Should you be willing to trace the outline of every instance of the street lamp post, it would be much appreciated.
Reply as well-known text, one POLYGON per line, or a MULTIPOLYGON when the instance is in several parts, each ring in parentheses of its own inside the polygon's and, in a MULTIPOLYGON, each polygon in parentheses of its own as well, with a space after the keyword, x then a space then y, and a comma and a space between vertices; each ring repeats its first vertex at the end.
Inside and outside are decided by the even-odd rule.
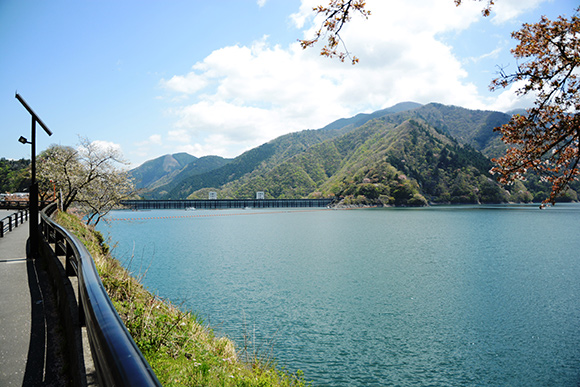
POLYGON ((37 255, 39 243, 38 224, 39 207, 38 198, 38 184, 36 180, 36 124, 37 122, 50 137, 52 133, 48 128, 18 93, 16 93, 15 96, 31 115, 32 120, 31 127, 31 141, 28 141, 25 137, 21 136, 18 141, 24 144, 31 144, 31 183, 29 191, 29 228, 30 248, 32 257, 36 257, 37 255))

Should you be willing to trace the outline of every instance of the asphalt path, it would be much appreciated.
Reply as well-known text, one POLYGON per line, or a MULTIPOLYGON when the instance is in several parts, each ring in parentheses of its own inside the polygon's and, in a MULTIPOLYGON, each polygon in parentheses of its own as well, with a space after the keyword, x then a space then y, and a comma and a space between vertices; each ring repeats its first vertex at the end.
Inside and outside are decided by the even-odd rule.
MULTIPOLYGON (((63 352, 62 346, 63 340, 59 333, 59 324, 55 306, 55 301, 49 283, 46 272, 40 268, 40 261, 28 255, 29 223, 26 221, 0 239, 0 386, 57 386, 66 385, 64 373, 64 363, 59 353, 63 352)), ((0 219, 8 215, 13 211, 0 211, 0 219)))

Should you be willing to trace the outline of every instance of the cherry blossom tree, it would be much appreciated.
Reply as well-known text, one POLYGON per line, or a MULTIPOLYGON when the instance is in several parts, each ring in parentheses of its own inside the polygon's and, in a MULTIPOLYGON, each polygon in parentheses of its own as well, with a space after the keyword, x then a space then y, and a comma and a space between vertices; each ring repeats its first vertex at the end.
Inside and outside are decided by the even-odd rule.
POLYGON ((96 225, 100 219, 123 200, 131 196, 135 190, 134 184, 128 173, 122 166, 126 164, 118 150, 111 147, 103 147, 85 138, 81 138, 77 148, 59 145, 52 145, 39 156, 38 165, 38 180, 47 187, 54 187, 63 193, 62 207, 65 211, 74 203, 87 215, 86 220, 88 224, 96 225))

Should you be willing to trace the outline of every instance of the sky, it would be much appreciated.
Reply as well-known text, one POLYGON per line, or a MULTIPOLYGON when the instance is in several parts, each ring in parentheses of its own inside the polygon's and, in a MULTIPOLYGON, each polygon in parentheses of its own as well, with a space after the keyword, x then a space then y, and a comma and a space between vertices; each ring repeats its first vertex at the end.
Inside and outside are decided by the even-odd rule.
POLYGON ((106 147, 119 148, 131 168, 165 154, 186 152, 197 157, 215 155, 231 158, 286 133, 321 128, 335 120, 389 107, 401 102, 440 103, 475 109, 505 111, 532 106, 532 99, 517 97, 514 87, 491 92, 488 87, 500 68, 513 72, 518 64, 509 52, 516 44, 510 34, 524 23, 537 22, 542 14, 553 20, 559 15, 571 16, 578 5, 576 0, 497 0, 489 18, 480 14, 485 2, 466 0, 457 8, 452 0, 367 0, 368 20, 356 14, 341 33, 349 52, 361 59, 357 66, 319 56, 321 44, 303 51, 297 40, 311 37, 320 24, 311 8, 329 0, 48 0, 0 0, 0 156, 11 159, 30 158, 31 146, 18 143, 19 136, 31 137, 31 116, 14 96, 17 91, 54 134, 50 137, 38 127, 36 144, 37 154, 52 144, 76 146, 81 136, 106 147))

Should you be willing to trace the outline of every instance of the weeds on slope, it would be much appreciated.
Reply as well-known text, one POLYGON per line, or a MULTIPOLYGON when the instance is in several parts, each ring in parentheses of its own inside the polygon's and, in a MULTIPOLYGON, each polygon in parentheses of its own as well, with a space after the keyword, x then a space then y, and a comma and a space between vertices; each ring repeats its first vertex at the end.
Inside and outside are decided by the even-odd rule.
POLYGON ((310 385, 305 382, 302 372, 292 374, 276 367, 271 358, 261 358, 252 354, 241 359, 232 341, 227 338, 215 336, 211 328, 201 323, 195 314, 183 310, 169 302, 152 294, 115 259, 110 254, 109 249, 100 233, 87 226, 75 215, 59 212, 56 217, 57 222, 75 234, 85 245, 91 254, 104 285, 117 311, 143 354, 164 386, 242 386, 247 387, 288 386, 299 387, 310 385))

